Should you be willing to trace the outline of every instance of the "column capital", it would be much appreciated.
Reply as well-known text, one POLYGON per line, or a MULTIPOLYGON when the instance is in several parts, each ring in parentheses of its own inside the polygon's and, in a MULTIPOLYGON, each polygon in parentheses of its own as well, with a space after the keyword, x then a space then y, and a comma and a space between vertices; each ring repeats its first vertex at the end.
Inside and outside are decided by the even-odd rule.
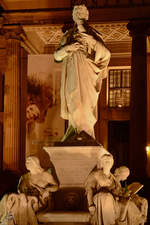
POLYGON ((146 36, 150 35, 150 19, 146 19, 146 18, 144 19, 134 19, 130 20, 130 21, 127 25, 127 29, 129 30, 129 34, 132 36, 146 36))
POLYGON ((17 25, 13 26, 2 26, 2 28, 0 30, 0 34, 6 37, 4 38, 7 40, 11 39, 15 40, 22 41, 21 33, 22 34, 24 34, 24 31, 22 27, 23 26, 17 25))

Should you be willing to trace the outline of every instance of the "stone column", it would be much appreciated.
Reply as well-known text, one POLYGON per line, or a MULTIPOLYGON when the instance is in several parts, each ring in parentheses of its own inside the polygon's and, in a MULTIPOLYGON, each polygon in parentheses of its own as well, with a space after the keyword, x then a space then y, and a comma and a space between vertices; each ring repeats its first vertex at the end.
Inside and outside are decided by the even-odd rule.
MULTIPOLYGON (((0 33, 0 172, 3 168, 3 125, 4 109, 4 80, 5 76, 4 78, 4 73, 6 66, 7 62, 6 61, 6 52, 5 48, 6 48, 5 38, 0 33)), ((0 28, 1 26, 1 22, 2 22, 0 18, 0 28)))
POLYGON ((21 57, 20 59, 21 52, 19 35, 20 31, 19 32, 18 28, 15 30, 7 30, 6 32, 7 44, 7 68, 5 72, 5 84, 4 107, 4 134, 3 157, 3 168, 12 170, 19 171, 20 167, 20 156, 21 152, 20 145, 20 122, 21 124, 20 117, 20 91, 21 93, 20 86, 20 79, 21 74, 20 69, 20 63, 21 57))
POLYGON ((147 55, 146 42, 149 26, 150 21, 144 20, 145 21, 137 20, 133 20, 126 26, 129 30, 132 37, 132 47, 131 70, 131 105, 130 136, 130 143, 129 162, 131 173, 133 177, 142 178, 146 175, 146 153, 145 149, 147 140, 146 141, 147 129, 147 61, 146 63, 147 55))

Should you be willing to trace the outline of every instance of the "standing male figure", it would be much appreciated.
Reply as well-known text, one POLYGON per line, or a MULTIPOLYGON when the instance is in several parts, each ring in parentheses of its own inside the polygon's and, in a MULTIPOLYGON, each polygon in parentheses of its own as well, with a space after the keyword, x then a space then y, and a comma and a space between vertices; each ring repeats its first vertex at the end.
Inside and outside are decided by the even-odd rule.
POLYGON ((73 19, 75 23, 72 28, 65 32, 59 47, 54 54, 54 57, 57 62, 63 61, 62 75, 61 86, 61 117, 69 121, 69 127, 65 137, 67 137, 71 127, 79 132, 84 131, 95 139, 94 126, 97 120, 97 104, 98 98, 101 88, 102 79, 108 75, 106 70, 110 59, 110 52, 106 47, 99 33, 87 24, 89 13, 87 9, 83 4, 78 6, 74 6, 73 13, 73 19))

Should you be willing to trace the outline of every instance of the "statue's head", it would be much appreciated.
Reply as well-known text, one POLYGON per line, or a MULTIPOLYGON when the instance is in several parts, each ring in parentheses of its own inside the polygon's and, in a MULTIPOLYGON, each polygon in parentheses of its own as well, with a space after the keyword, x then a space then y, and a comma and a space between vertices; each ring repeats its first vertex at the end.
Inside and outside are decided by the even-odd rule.
POLYGON ((77 5, 75 6, 74 6, 72 15, 73 17, 74 22, 77 23, 79 22, 77 21, 83 21, 88 20, 89 16, 89 12, 85 5, 77 5))
POLYGON ((114 163, 114 160, 112 155, 110 154, 104 154, 104 156, 103 154, 99 160, 99 162, 100 168, 104 169, 103 168, 111 169, 114 163))
POLYGON ((26 159, 26 166, 27 170, 31 171, 36 170, 40 170, 41 168, 39 159, 35 156, 28 156, 26 159))
POLYGON ((129 168, 125 166, 120 166, 122 167, 117 168, 114 173, 114 175, 119 181, 123 181, 126 180, 130 173, 130 172, 129 168))

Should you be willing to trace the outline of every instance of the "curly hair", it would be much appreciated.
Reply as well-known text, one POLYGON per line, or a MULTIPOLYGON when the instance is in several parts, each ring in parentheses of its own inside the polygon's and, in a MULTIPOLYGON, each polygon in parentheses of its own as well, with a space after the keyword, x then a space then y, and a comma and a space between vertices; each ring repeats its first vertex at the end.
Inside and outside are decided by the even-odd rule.
POLYGON ((74 6, 72 15, 74 18, 75 14, 79 19, 84 20, 88 20, 89 16, 89 12, 85 5, 77 5, 75 6, 74 6))

